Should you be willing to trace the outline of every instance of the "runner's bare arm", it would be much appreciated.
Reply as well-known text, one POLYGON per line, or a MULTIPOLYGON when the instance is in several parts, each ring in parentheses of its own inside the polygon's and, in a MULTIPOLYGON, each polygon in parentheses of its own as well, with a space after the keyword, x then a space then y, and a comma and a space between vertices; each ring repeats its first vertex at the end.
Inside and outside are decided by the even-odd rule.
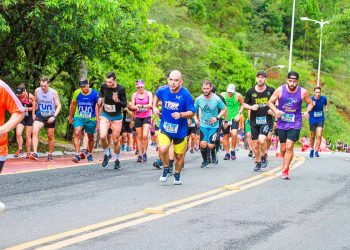
POLYGON ((308 104, 307 107, 306 111, 303 116, 306 118, 309 118, 309 112, 313 109, 314 105, 309 93, 306 89, 302 89, 302 97, 304 101, 308 104))
POLYGON ((15 112, 11 114, 10 118, 6 123, 1 126, 0 127, 0 136, 7 133, 16 127, 18 123, 20 123, 24 118, 24 112, 22 111, 18 111, 20 112, 15 112))
POLYGON ((281 92, 282 88, 280 87, 276 89, 273 94, 270 98, 268 102, 268 104, 269 108, 273 111, 276 116, 279 117, 283 114, 283 111, 278 110, 275 104, 278 99, 280 98, 281 94, 281 92))
POLYGON ((157 107, 158 102, 160 101, 158 97, 155 95, 153 99, 153 113, 158 116, 159 116, 159 111, 157 107))
POLYGON ((34 93, 33 104, 32 114, 34 121, 36 116, 35 113, 35 112, 37 109, 37 88, 34 93))
POLYGON ((132 110, 137 110, 138 108, 136 105, 136 99, 135 101, 136 97, 136 94, 134 94, 136 93, 132 94, 131 105, 130 106, 132 110))
POLYGON ((71 125, 72 121, 76 108, 76 101, 73 101, 73 99, 70 105, 69 115, 68 120, 71 125))
POLYGON ((149 96, 149 103, 146 105, 143 106, 146 108, 152 108, 153 104, 153 96, 151 92, 149 91, 147 91, 149 96))
POLYGON ((54 117, 56 118, 60 112, 62 107, 61 104, 57 91, 55 91, 53 96, 56 107, 56 112, 55 110, 54 117))

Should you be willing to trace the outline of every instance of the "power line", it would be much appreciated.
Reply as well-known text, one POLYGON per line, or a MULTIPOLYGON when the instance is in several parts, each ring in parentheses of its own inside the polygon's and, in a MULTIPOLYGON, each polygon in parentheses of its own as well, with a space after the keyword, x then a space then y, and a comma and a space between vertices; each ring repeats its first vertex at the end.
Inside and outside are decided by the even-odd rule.
MULTIPOLYGON (((321 73, 329 75, 338 77, 343 78, 349 78, 350 80, 350 76, 339 75, 330 73, 328 72, 320 71, 321 73)), ((317 69, 312 69, 312 71, 317 71, 317 69)))

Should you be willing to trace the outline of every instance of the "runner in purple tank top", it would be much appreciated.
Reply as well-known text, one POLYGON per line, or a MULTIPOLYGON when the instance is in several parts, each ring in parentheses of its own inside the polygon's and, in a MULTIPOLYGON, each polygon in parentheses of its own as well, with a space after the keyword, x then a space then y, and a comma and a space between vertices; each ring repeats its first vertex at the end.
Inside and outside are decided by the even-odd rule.
POLYGON ((309 112, 313 109, 313 104, 308 91, 298 85, 299 81, 299 73, 290 70, 287 77, 287 83, 277 89, 271 97, 268 104, 276 115, 277 119, 277 124, 278 134, 281 145, 281 152, 284 159, 282 170, 282 179, 289 179, 289 167, 294 155, 294 149, 293 151, 294 144, 299 138, 300 131, 302 127, 302 117, 309 118, 309 112), (302 113, 302 102, 304 101, 308 104, 306 112, 302 113), (278 109, 275 104, 278 100, 278 109))

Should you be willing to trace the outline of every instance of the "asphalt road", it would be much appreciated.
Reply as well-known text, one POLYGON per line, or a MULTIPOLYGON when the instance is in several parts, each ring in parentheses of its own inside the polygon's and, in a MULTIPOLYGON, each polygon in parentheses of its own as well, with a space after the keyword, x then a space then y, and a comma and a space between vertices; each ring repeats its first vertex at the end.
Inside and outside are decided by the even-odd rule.
POLYGON ((185 168, 182 174, 183 185, 179 186, 172 185, 172 176, 165 185, 157 181, 162 171, 154 169, 150 164, 137 164, 133 161, 122 162, 122 170, 113 170, 112 165, 106 169, 96 165, 4 176, 0 176, 0 201, 6 204, 5 214, 0 218, 0 250, 15 246, 16 249, 38 248, 47 249, 63 248, 70 249, 350 249, 350 156, 336 153, 324 154, 318 159, 309 159, 306 155, 298 154, 293 164, 296 168, 290 172, 291 180, 281 180, 277 167, 281 165, 281 160, 269 156, 269 166, 264 170, 265 174, 253 172, 253 160, 247 157, 246 151, 239 151, 237 161, 220 161, 219 166, 212 165, 207 169, 200 169, 201 158, 199 154, 187 155, 185 168))

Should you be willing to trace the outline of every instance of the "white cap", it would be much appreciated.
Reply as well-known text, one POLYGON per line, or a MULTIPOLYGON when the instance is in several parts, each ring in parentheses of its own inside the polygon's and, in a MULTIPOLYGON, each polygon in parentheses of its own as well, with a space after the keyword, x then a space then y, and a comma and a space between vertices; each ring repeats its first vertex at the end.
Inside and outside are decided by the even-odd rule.
POLYGON ((235 85, 233 84, 229 84, 227 88, 227 92, 234 93, 235 91, 235 85))

